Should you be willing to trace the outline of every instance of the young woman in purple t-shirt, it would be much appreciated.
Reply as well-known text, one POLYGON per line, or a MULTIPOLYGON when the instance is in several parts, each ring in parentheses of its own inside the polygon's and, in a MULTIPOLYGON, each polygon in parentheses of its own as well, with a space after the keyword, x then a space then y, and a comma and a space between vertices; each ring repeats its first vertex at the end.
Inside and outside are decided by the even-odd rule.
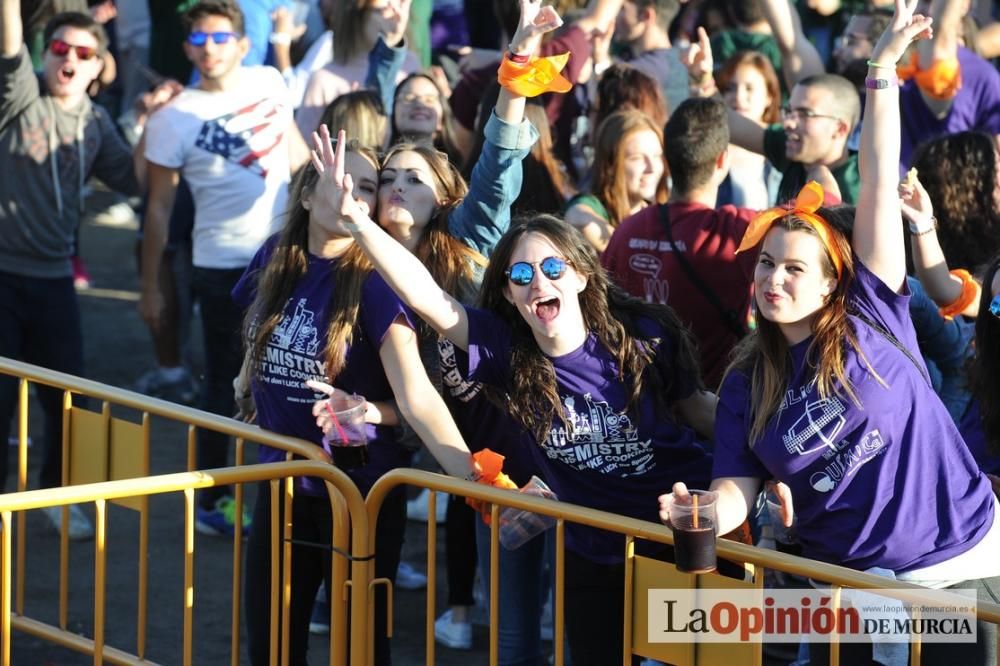
MULTIPOLYGON (((386 281, 419 316, 468 355, 468 376, 496 389, 515 419, 536 438, 530 453, 561 500, 650 520, 656 519, 655 498, 664 485, 678 480, 707 484, 710 458, 695 435, 711 436, 715 396, 700 390, 693 346, 672 310, 632 298, 611 284, 585 239, 565 222, 543 214, 513 227, 499 241, 484 276, 480 309, 464 306, 439 286, 422 263, 388 235, 348 196, 337 195, 343 205, 340 216, 386 281)), ((620 537, 574 525, 567 528, 566 591, 567 627, 574 664, 607 664, 621 659, 621 633, 605 629, 621 625, 624 547, 620 537)), ((331 178, 326 185, 331 193, 352 191, 352 180, 331 178)), ((331 167, 336 160, 328 147, 322 160, 331 167)))
MULTIPOLYGON (((852 225, 850 208, 822 208, 823 192, 814 182, 806 186, 792 209, 771 209, 753 220, 739 249, 761 248, 754 278, 758 328, 742 345, 720 389, 712 488, 719 493, 718 514, 720 532, 733 528, 745 519, 765 479, 776 479, 788 485, 798 518, 797 531, 806 557, 935 587, 976 587, 982 600, 995 600, 1000 592, 1000 525, 994 524, 997 506, 989 485, 926 377, 908 307, 904 245, 897 187, 900 132, 897 82, 890 73, 910 42, 927 31, 931 20, 913 14, 917 1, 896 0, 894 19, 875 47, 870 67, 859 163, 864 177, 852 225)), ((923 657, 954 663, 994 663, 997 627, 980 622, 977 644, 924 644, 923 657)), ((842 650, 868 649, 866 654, 848 656, 849 663, 870 663, 871 646, 843 645, 842 650)), ((661 497, 661 519, 668 520, 668 494, 661 497)), ((824 659, 829 650, 813 650, 813 659, 824 659)), ((673 493, 687 493, 679 483, 673 493)))

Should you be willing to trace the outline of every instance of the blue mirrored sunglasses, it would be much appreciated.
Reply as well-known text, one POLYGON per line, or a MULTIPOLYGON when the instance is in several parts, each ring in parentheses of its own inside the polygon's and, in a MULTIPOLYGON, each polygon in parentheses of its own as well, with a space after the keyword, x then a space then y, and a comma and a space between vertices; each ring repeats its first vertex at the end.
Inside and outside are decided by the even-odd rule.
POLYGON ((536 265, 540 268, 542 274, 550 280, 558 280, 563 276, 569 263, 568 261, 557 257, 547 257, 537 264, 525 262, 517 262, 511 265, 504 273, 513 284, 521 286, 529 285, 533 279, 536 265))
POLYGON ((999 295, 994 296, 991 302, 989 309, 991 315, 995 317, 1000 318, 1000 293, 999 295))
POLYGON ((233 39, 236 39, 240 36, 234 32, 223 31, 208 33, 199 31, 190 33, 187 38, 187 42, 192 45, 200 47, 205 45, 210 37, 215 45, 219 45, 224 44, 233 39))

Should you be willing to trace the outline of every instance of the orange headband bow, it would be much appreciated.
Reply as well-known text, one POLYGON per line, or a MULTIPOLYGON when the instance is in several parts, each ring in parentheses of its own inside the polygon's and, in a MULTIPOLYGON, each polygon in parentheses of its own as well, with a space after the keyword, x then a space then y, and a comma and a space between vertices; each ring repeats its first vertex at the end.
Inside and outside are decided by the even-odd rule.
POLYGON ((750 222, 736 253, 752 248, 759 244, 775 222, 789 215, 794 215, 810 224, 815 230, 831 257, 838 279, 842 273, 843 259, 832 239, 832 231, 829 224, 816 213, 824 201, 824 193, 822 188, 816 181, 810 181, 800 191, 792 207, 775 207, 758 213, 750 222))

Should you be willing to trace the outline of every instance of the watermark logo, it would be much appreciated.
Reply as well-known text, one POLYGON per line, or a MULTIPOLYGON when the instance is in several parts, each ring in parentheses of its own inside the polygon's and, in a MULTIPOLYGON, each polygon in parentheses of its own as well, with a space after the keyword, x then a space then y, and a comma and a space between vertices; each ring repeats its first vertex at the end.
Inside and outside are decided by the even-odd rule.
POLYGON ((648 593, 648 643, 723 642, 828 642, 830 635, 838 635, 840 642, 877 642, 908 643, 915 634, 924 643, 976 643, 976 590, 922 590, 904 600, 898 599, 899 591, 875 589, 871 590, 842 590, 839 604, 835 606, 830 590, 650 589, 648 593))

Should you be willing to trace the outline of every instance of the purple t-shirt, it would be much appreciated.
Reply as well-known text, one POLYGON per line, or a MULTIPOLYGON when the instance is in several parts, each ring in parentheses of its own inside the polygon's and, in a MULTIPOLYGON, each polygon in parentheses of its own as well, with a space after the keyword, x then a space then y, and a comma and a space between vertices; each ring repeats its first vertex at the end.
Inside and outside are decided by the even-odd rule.
POLYGON ((901 142, 901 153, 900 157, 901 173, 911 164, 913 152, 920 143, 949 134, 970 130, 978 130, 993 135, 1000 134, 1000 73, 989 63, 963 47, 959 47, 957 55, 960 67, 962 84, 952 102, 951 110, 942 119, 938 119, 927 107, 915 82, 910 80, 900 90, 901 142))
POLYGON ((534 446, 533 437, 522 428, 506 410, 502 409, 487 396, 482 382, 468 380, 468 353, 454 346, 448 339, 441 338, 438 344, 444 399, 470 451, 475 452, 488 448, 504 456, 503 471, 519 486, 525 485, 534 474, 545 476, 532 459, 530 451, 534 446))
MULTIPOLYGON (((555 418, 548 439, 530 448, 537 465, 544 471, 544 479, 562 501, 658 523, 658 495, 669 491, 674 482, 683 481, 694 487, 706 487, 712 458, 697 441, 693 430, 657 414, 652 394, 645 392, 637 408, 625 414, 629 387, 618 379, 617 361, 591 334, 580 348, 561 357, 551 357, 563 409, 573 427, 569 433, 561 419, 555 418)), ((505 321, 489 311, 467 308, 469 319, 469 377, 510 391, 513 334, 505 321)), ((623 539, 618 535, 569 523, 567 527, 567 546, 579 555, 598 563, 612 563, 624 560, 623 539)), ((690 396, 695 388, 692 377, 680 376, 675 370, 673 341, 652 322, 647 322, 648 338, 661 338, 655 352, 669 389, 667 397, 669 403, 690 396)))
MULTIPOLYGON (((878 383, 856 352, 848 349, 844 367, 862 408, 845 395, 818 396, 811 364, 805 362, 811 338, 792 347, 793 375, 778 413, 752 449, 747 445, 750 420, 748 379, 743 373, 732 372, 722 383, 715 427, 716 443, 713 477, 751 477, 781 480, 791 487, 805 557, 862 570, 877 566, 901 573, 945 561, 966 551, 979 542, 993 524, 993 497, 988 480, 982 475, 949 414, 925 378, 922 361, 920 367, 886 337, 856 315, 849 316, 862 353, 887 386, 878 383)), ((893 333, 915 359, 921 359, 908 308, 909 295, 895 294, 855 257, 856 278, 849 291, 850 306, 870 321, 893 333)))
MULTIPOLYGON (((258 423, 263 428, 323 445, 322 435, 310 411, 318 396, 303 383, 312 378, 327 381, 324 352, 329 316, 328 309, 332 290, 336 287, 337 261, 310 255, 306 272, 296 285, 285 307, 283 318, 269 341, 259 375, 252 380, 251 387, 257 410, 258 423)), ((336 387, 374 401, 393 399, 393 393, 384 372, 379 355, 380 345, 390 326, 401 314, 406 325, 412 327, 412 320, 406 308, 378 274, 373 271, 363 284, 361 305, 352 343, 348 349, 345 366, 333 382, 336 387)), ((411 454, 396 444, 392 427, 367 424, 369 464, 347 472, 364 494, 376 479, 387 471, 410 463, 411 454)), ((260 273, 273 253, 277 237, 272 237, 257 253, 232 292, 234 300, 245 309, 253 302, 260 273)), ((283 451, 262 445, 259 462, 274 462, 286 459, 283 451)), ((300 486, 307 494, 326 494, 320 483, 308 478, 300 486)))

